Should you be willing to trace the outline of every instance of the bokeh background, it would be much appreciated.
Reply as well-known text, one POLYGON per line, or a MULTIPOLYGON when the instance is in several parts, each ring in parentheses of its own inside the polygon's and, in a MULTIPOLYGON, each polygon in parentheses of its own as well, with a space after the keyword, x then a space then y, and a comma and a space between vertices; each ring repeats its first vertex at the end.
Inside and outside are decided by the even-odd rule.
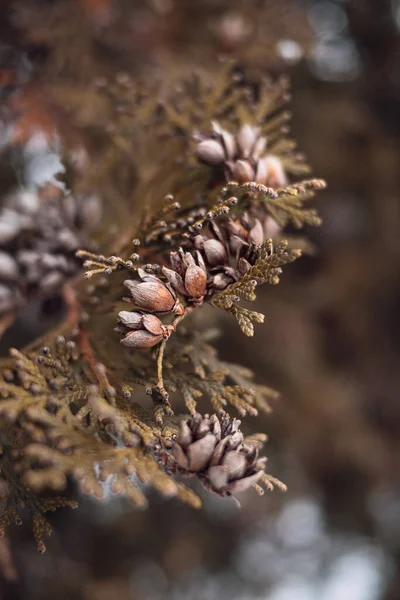
MULTIPOLYGON (((44 557, 37 554, 28 528, 13 529, 8 540, 0 542, 0 598, 31 600, 226 600, 395 600, 400 597, 400 203, 400 2, 396 0, 310 0, 305 2, 240 0, 163 0, 123 2, 108 0, 4 2, 5 17, 0 26, 2 125, 0 165, 2 194, 22 179, 28 185, 52 175, 58 159, 39 135, 16 145, 9 135, 13 117, 9 107, 15 90, 35 74, 36 65, 50 64, 55 71, 42 71, 42 84, 61 77, 77 87, 118 69, 140 75, 144 70, 177 74, 192 64, 213 67, 220 53, 236 56, 253 71, 289 72, 292 82, 293 133, 318 176, 328 180, 328 190, 319 196, 319 209, 325 221, 320 229, 308 232, 316 250, 287 270, 281 284, 259 297, 268 318, 256 341, 245 339, 238 329, 224 324, 218 350, 226 360, 240 361, 255 371, 258 380, 282 391, 269 416, 259 418, 258 429, 268 432, 269 469, 288 484, 289 492, 244 496, 241 510, 228 501, 203 493, 204 511, 198 512, 153 494, 148 511, 140 512, 112 496, 100 504, 82 496, 78 511, 61 510, 52 518, 54 533, 44 557), (94 59, 93 44, 103 41, 103 61, 94 59)), ((22 345, 58 318, 56 301, 45 313, 32 303, 3 338, 1 346, 22 345)), ((114 178, 110 198, 129 184, 129 168, 125 164, 114 178)), ((85 126, 97 117, 94 110, 80 117, 85 126)))

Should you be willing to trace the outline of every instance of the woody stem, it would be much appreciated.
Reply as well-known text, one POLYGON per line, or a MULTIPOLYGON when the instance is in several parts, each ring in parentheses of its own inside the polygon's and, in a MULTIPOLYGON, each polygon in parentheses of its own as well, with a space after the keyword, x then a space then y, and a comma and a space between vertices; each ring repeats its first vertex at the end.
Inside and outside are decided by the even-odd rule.
POLYGON ((156 385, 160 390, 164 389, 163 372, 163 360, 165 348, 168 340, 164 339, 161 343, 161 344, 159 348, 157 359, 157 381, 156 385))
MULTIPOLYGON (((156 385, 160 390, 164 390, 163 371, 163 361, 165 349, 169 338, 166 338, 161 342, 158 353, 157 358, 157 381, 156 385)), ((175 331, 179 323, 192 311, 194 307, 190 306, 189 307, 185 307, 184 312, 176 317, 172 323, 173 331, 175 331)))

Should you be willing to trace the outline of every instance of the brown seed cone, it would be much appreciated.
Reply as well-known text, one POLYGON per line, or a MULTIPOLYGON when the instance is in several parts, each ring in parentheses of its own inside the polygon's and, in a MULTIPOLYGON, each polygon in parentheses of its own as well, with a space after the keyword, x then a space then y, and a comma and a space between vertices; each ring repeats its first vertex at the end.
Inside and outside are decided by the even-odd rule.
POLYGON ((212 135, 201 140, 198 144, 196 151, 199 161, 214 168, 224 168, 226 180, 234 180, 241 184, 252 181, 275 188, 284 187, 287 183, 287 177, 282 162, 279 157, 269 154, 267 150, 267 138, 260 134, 260 129, 245 123, 240 128, 235 135, 222 128, 218 122, 212 122, 212 135))
POLYGON ((223 290, 231 284, 239 280, 254 264, 260 247, 265 240, 272 235, 275 236, 279 227, 270 216, 263 215, 258 218, 246 212, 241 219, 230 217, 219 220, 218 224, 214 222, 210 223, 207 235, 196 235, 192 242, 198 253, 204 256, 204 261, 207 266, 207 295, 211 295, 217 291, 223 290))
POLYGON ((81 247, 90 248, 89 234, 98 224, 101 214, 100 201, 96 197, 79 198, 65 194, 62 190, 51 184, 47 184, 39 192, 21 189, 7 197, 0 213, 0 315, 22 306, 31 295, 37 293, 46 296, 55 292, 70 277, 77 273, 81 266, 74 253, 81 247))
POLYGON ((204 261, 200 252, 196 252, 196 260, 190 252, 184 252, 181 247, 178 252, 172 252, 170 256, 172 269, 163 267, 162 272, 176 292, 188 298, 189 300, 197 302, 201 301, 206 292, 207 277, 207 273, 204 261))
POLYGON ((163 324, 159 318, 152 314, 148 314, 137 311, 121 311, 118 316, 119 324, 117 331, 121 332, 125 334, 121 341, 124 346, 132 348, 141 349, 151 348, 170 336, 171 328, 163 324))
POLYGON ((226 413, 221 414, 203 415, 197 414, 186 420, 181 421, 179 431, 176 442, 172 450, 173 455, 178 465, 183 472, 197 475, 207 488, 221 495, 228 495, 246 490, 259 480, 263 472, 264 460, 259 458, 258 452, 260 444, 244 444, 243 435, 239 429, 240 421, 232 418, 226 413))

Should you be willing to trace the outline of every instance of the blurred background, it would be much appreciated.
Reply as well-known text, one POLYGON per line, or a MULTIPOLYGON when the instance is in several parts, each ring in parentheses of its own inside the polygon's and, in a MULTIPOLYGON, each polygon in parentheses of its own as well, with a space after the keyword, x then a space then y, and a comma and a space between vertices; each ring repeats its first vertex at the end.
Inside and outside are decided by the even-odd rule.
MULTIPOLYGON (((400 598, 400 233, 400 1, 391 0, 147 0, 126 2, 117 0, 5 1, 0 28, 0 192, 5 198, 16 185, 35 186, 54 174, 60 163, 45 135, 54 126, 63 142, 78 149, 83 129, 90 141, 85 145, 89 159, 104 141, 100 134, 108 128, 97 102, 83 93, 121 70, 140 80, 144 72, 172 79, 196 65, 214 69, 219 55, 234 56, 252 72, 288 73, 292 82, 293 133, 318 177, 326 178, 329 188, 317 198, 324 225, 308 233, 317 251, 287 269, 280 285, 259 295, 267 320, 256 341, 243 337, 238 328, 224 325, 218 348, 224 359, 243 363, 255 371, 257 380, 282 392, 270 415, 258 419, 257 430, 268 432, 269 469, 288 485, 288 492, 244 496, 242 510, 227 500, 201 492, 205 510, 197 512, 175 501, 166 501, 153 494, 147 512, 134 511, 128 504, 112 497, 100 504, 82 496, 79 511, 60 510, 52 519, 54 531, 45 556, 38 556, 28 527, 12 529, 8 540, 0 541, 0 598, 31 600, 63 599, 90 600, 393 600, 400 598), (62 111, 64 98, 74 109, 62 111)), ((129 151, 121 150, 106 180, 101 167, 85 188, 102 187, 110 212, 136 179, 129 156, 140 151, 133 141, 129 151)), ((1 348, 23 345, 59 318, 57 298, 43 311, 32 302, 3 337, 1 348)))

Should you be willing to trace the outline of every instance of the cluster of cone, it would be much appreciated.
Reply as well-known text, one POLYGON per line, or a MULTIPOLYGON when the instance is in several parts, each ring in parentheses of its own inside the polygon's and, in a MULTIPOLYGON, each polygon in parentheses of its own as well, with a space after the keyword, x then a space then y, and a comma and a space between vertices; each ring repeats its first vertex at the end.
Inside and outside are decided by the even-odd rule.
POLYGON ((139 280, 128 279, 124 283, 131 295, 123 299, 135 305, 137 309, 130 311, 120 311, 119 316, 119 324, 117 331, 123 333, 122 344, 132 348, 149 348, 168 338, 174 329, 173 325, 164 325, 158 316, 170 314, 180 316, 186 311, 181 301, 193 306, 200 304, 208 297, 238 280, 249 270, 256 260, 260 246, 264 240, 274 234, 277 224, 269 217, 259 219, 246 215, 241 219, 227 217, 217 225, 211 221, 207 235, 196 235, 191 241, 193 254, 182 249, 170 254, 171 268, 163 267, 162 273, 167 281, 161 280, 158 276, 148 273, 142 269, 138 269, 139 280))
MULTIPOLYGON (((120 311, 118 331, 123 333, 122 344, 134 348, 149 348, 168 338, 174 329, 172 325, 166 325, 155 315, 182 314, 185 310, 179 298, 192 305, 201 304, 205 297, 222 290, 242 277, 249 270, 256 260, 259 248, 265 239, 279 235, 280 227, 270 216, 246 213, 241 219, 230 217, 220 219, 218 225, 211 220, 205 234, 193 236, 187 240, 190 251, 179 250, 170 254, 171 268, 163 267, 162 272, 166 281, 138 269, 140 281, 128 280, 124 282, 132 296, 124 299, 134 304, 140 310, 120 311)), ((212 136, 200 140, 197 147, 197 158, 212 167, 224 167, 226 179, 241 183, 253 181, 278 188, 288 183, 280 158, 266 153, 267 139, 260 135, 260 129, 244 123, 235 136, 223 128, 216 122, 212 123, 212 136)))
POLYGON ((176 463, 185 474, 196 474, 207 488, 221 495, 229 495, 245 491, 257 482, 263 474, 266 458, 259 458, 259 450, 262 445, 260 441, 253 441, 246 443, 240 428, 240 420, 232 418, 226 413, 210 415, 197 414, 186 420, 181 421, 177 438, 172 450, 176 463))
MULTIPOLYGON (((168 338, 174 329, 173 325, 164 325, 159 317, 167 315, 182 315, 185 310, 182 300, 187 305, 195 306, 240 279, 254 264, 257 258, 259 249, 264 240, 280 231, 274 220, 267 216, 258 219, 246 213, 241 220, 230 216, 220 220, 218 225, 214 222, 210 222, 206 234, 194 235, 190 242, 192 247, 191 251, 180 250, 170 254, 171 268, 163 267, 162 273, 166 281, 162 280, 157 276, 138 269, 140 280, 126 280, 124 284, 130 292, 130 296, 123 299, 138 307, 132 311, 120 311, 118 331, 123 333, 122 344, 132 348, 149 348, 168 338)), ((263 280, 257 280, 255 284, 262 284, 263 280)))
POLYGON ((212 134, 207 137, 201 136, 196 151, 198 159, 202 162, 214 168, 224 168, 226 181, 235 181, 241 184, 250 181, 276 188, 284 187, 287 183, 287 178, 280 157, 267 153, 267 137, 260 135, 260 129, 244 123, 235 135, 222 128, 220 124, 214 121, 212 125, 212 134))
POLYGON ((101 217, 101 206, 98 198, 93 196, 81 198, 65 194, 51 183, 38 191, 19 190, 9 196, 5 201, 0 211, 0 315, 22 307, 32 294, 49 295, 59 288, 66 280, 78 272, 80 266, 75 257, 75 252, 81 247, 90 247, 89 235, 98 224, 101 217))

